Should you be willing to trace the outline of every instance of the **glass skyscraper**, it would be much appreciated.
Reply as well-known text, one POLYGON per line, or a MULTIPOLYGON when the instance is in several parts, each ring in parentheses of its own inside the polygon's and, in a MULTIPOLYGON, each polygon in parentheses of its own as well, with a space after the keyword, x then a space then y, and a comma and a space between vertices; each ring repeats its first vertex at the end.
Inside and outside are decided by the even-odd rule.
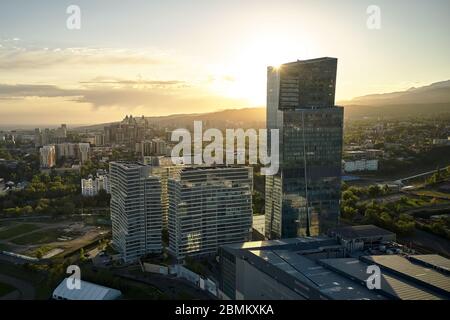
POLYGON ((279 129, 280 169, 276 175, 266 177, 266 205, 265 209, 266 221, 266 237, 270 239, 287 238, 302 236, 314 236, 325 233, 328 229, 337 226, 339 215, 339 204, 341 192, 341 169, 343 134, 343 107, 334 106, 337 64, 337 59, 327 57, 284 64, 277 68, 268 66, 267 95, 267 129, 279 129))

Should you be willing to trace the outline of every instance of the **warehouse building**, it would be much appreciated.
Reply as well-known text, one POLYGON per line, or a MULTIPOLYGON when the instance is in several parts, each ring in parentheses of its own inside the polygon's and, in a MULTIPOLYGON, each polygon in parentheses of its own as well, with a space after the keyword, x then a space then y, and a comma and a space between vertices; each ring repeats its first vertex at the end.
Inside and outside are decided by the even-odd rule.
POLYGON ((220 257, 221 274, 219 296, 224 299, 251 300, 251 299, 266 300, 292 299, 297 300, 391 300, 395 299, 408 300, 436 300, 449 299, 450 277, 445 270, 450 260, 434 255, 433 257, 398 255, 356 256, 349 257, 345 245, 340 244, 338 240, 326 237, 300 238, 252 242, 222 246, 219 251, 220 257), (368 289, 367 282, 371 273, 367 267, 377 265, 381 272, 381 287, 377 289, 368 289), (435 265, 432 269, 429 265, 435 265))

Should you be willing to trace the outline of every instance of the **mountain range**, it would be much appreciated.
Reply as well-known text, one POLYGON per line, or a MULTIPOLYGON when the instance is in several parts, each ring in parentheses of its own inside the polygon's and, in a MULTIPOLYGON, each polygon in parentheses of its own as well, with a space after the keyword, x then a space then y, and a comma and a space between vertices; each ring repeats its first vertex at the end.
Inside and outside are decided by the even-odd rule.
POLYGON ((446 103, 450 103, 450 80, 438 82, 425 86, 417 88, 413 87, 405 91, 377 94, 372 94, 354 98, 349 101, 342 101, 337 104, 344 105, 388 105, 411 104, 423 104, 446 103))
MULTIPOLYGON (((345 118, 350 120, 364 118, 392 118, 419 117, 442 114, 450 114, 450 80, 447 80, 420 87, 397 92, 377 94, 372 94, 354 98, 348 101, 341 101, 336 104, 344 106, 344 110, 345 118)), ((230 109, 207 113, 197 114, 179 114, 155 117, 146 117, 150 124, 162 127, 185 127, 192 126, 193 121, 203 121, 208 127, 225 128, 261 128, 265 127, 266 114, 266 108, 245 108, 243 109, 230 109)), ((105 123, 89 126, 85 126, 77 128, 79 130, 90 130, 101 129, 111 123, 105 123)))

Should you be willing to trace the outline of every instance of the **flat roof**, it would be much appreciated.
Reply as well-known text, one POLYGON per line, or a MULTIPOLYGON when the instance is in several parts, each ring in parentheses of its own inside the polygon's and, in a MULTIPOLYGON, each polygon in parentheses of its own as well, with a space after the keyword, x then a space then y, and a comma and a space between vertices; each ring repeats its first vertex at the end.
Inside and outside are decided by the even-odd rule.
POLYGON ((446 273, 450 273, 450 259, 448 259, 439 255, 435 254, 429 254, 425 255, 412 255, 407 257, 410 261, 419 263, 432 267, 436 268, 446 273))
POLYGON ((369 263, 373 263, 378 265, 383 269, 399 274, 404 277, 419 284, 432 288, 434 290, 450 297, 450 277, 445 274, 418 264, 413 263, 403 256, 395 255, 383 255, 379 256, 365 256, 361 257, 361 260, 369 263))
POLYGON ((381 236, 395 236, 395 233, 389 231, 374 225, 359 225, 357 226, 350 226, 334 228, 329 232, 332 233, 337 234, 344 238, 352 239, 381 236))
MULTIPOLYGON (((429 289, 419 285, 418 284, 386 271, 381 271, 381 288, 374 291, 384 295, 392 299, 413 300, 439 300, 446 299, 444 296, 429 289)), ((320 264, 353 280, 364 283, 370 275, 366 273, 369 264, 355 258, 338 258, 336 259, 326 259, 320 260, 320 264)))
POLYGON ((269 250, 283 247, 283 249, 291 248, 296 250, 305 249, 317 248, 321 246, 337 244, 337 241, 328 237, 304 237, 300 238, 291 238, 275 240, 253 241, 241 243, 228 244, 221 247, 228 249, 232 249, 236 250, 243 249, 243 250, 254 249, 269 250))
POLYGON ((323 61, 332 60, 337 60, 337 58, 329 57, 321 57, 317 58, 302 60, 297 60, 295 61, 282 64, 282 65, 299 64, 311 63, 323 61))
MULTIPOLYGON (((366 287, 347 278, 337 273, 325 268, 313 260, 308 258, 297 252, 289 250, 250 250, 251 253, 271 266, 270 275, 279 280, 283 278, 282 274, 284 273, 296 279, 300 282, 316 289, 324 296, 330 299, 341 300, 382 300, 386 298, 374 291, 370 291, 366 287)), ((263 272, 265 266, 257 264, 255 267, 259 267, 263 272)), ((288 285, 294 292, 295 288, 288 285)), ((292 284, 294 286, 295 280, 292 284)))

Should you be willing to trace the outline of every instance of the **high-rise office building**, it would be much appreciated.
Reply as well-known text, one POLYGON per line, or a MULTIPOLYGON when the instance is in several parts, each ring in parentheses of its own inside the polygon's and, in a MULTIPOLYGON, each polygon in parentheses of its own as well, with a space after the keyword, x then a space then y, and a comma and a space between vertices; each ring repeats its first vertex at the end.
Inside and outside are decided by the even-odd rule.
POLYGON ((252 228, 252 196, 253 174, 252 168, 246 167, 186 167, 178 171, 173 178, 169 178, 168 182, 169 204, 168 229, 169 233, 169 251, 180 261, 187 257, 210 255, 216 253, 220 245, 238 242, 242 239, 250 239, 252 228))
POLYGON ((267 85, 267 129, 279 129, 280 170, 276 175, 266 177, 266 205, 265 209, 266 223, 266 237, 272 239, 302 236, 313 236, 325 233, 330 227, 334 227, 338 223, 340 194, 343 133, 343 108, 334 106, 337 64, 337 58, 321 58, 301 61, 284 64, 277 68, 269 67, 267 85))
POLYGON ((120 252, 124 261, 129 262, 135 261, 140 257, 150 253, 159 253, 162 249, 162 220, 161 197, 161 187, 160 178, 152 175, 151 167, 136 163, 118 162, 110 162, 111 209, 112 231, 113 246, 120 252))
POLYGON ((40 148, 40 164, 41 168, 51 168, 55 166, 56 162, 56 153, 55 146, 53 145, 47 145, 40 148))

